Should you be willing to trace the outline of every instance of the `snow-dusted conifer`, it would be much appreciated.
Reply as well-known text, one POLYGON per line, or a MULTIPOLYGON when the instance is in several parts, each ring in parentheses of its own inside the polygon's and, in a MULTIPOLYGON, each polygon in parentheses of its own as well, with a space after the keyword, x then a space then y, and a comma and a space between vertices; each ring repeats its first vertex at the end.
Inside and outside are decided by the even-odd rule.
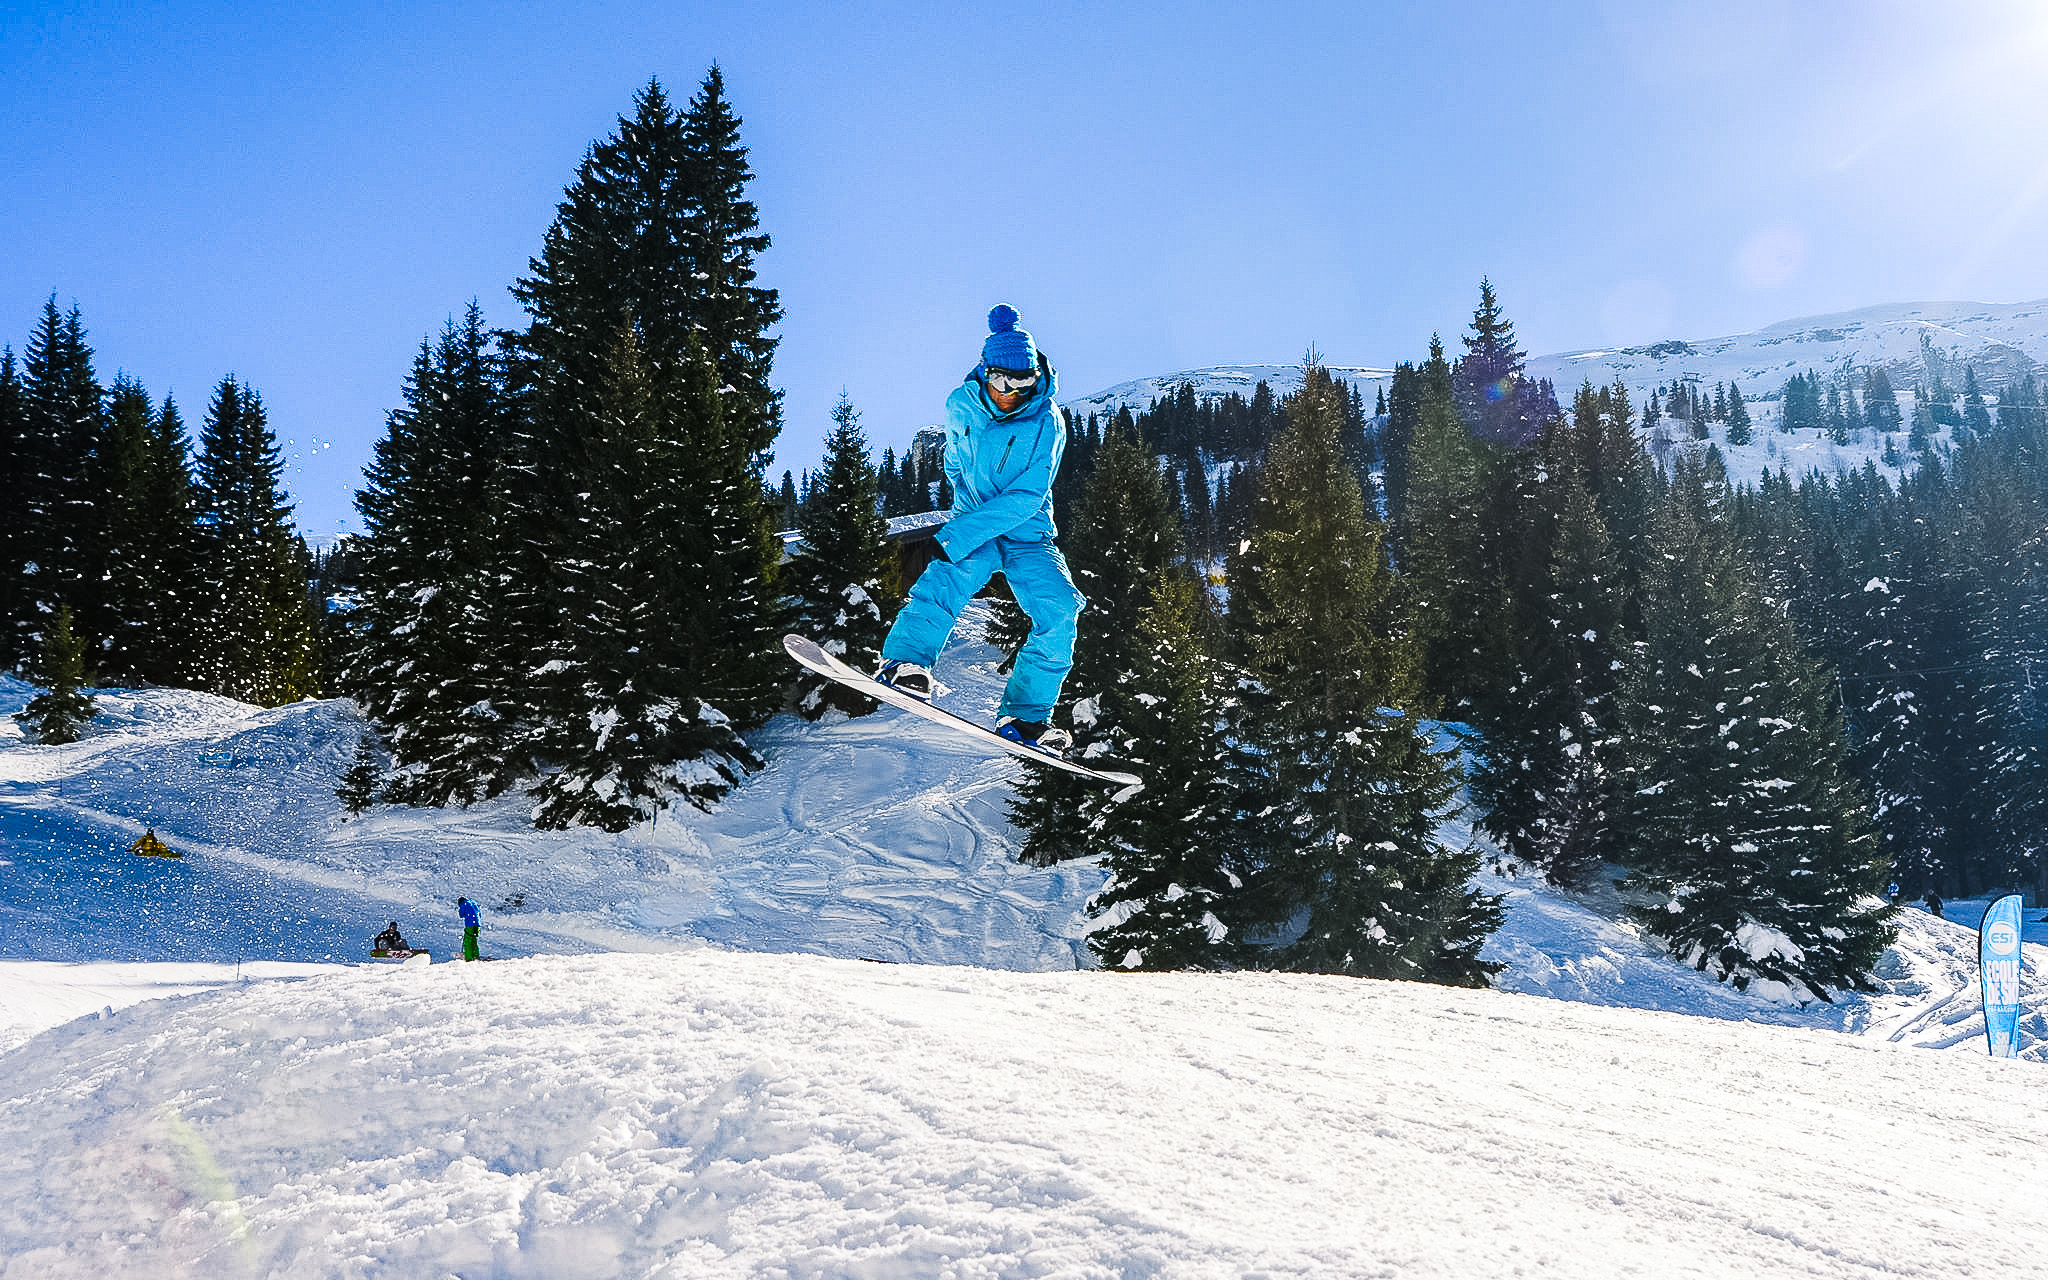
MULTIPOLYGON (((1160 460, 1141 444, 1133 427, 1111 423, 1096 454, 1094 469, 1077 500, 1075 524, 1062 540, 1076 584, 1089 602, 1077 621, 1075 663, 1063 689, 1064 706, 1055 710, 1071 724, 1077 758, 1119 760, 1132 748, 1133 731, 1125 722, 1129 693, 1126 682, 1138 659, 1141 618, 1150 606, 1155 582, 1180 561, 1180 520, 1168 494, 1160 460)), ((1053 769, 1040 767, 1020 783, 1011 806, 1012 821, 1024 832, 1023 861, 1043 866, 1080 855, 1091 847, 1086 829, 1107 798, 1100 788, 1053 769)), ((1021 644, 1030 624, 1012 604, 1018 620, 1013 639, 1021 644)))
POLYGON ((183 429, 175 406, 168 400, 154 412, 141 385, 125 375, 117 378, 108 398, 106 440, 102 458, 105 562, 102 576, 107 644, 100 666, 104 677, 171 685, 185 679, 197 640, 194 617, 201 612, 197 578, 194 496, 183 429))
POLYGON ((1566 449, 1553 450, 1542 494, 1551 518, 1528 528, 1540 564, 1532 582, 1518 593, 1513 664, 1498 674, 1499 686, 1485 701, 1484 737, 1470 782, 1473 797, 1484 813, 1479 826, 1507 852, 1540 870, 1550 881, 1576 888, 1587 887, 1603 862, 1616 856, 1612 831, 1617 799, 1616 657, 1623 649, 1623 602, 1610 541, 1566 449))
POLYGON ((1186 573, 1169 570, 1154 574, 1149 601, 1131 645, 1134 663, 1120 683, 1120 763, 1145 779, 1140 786, 1111 794, 1090 809, 1086 848, 1101 855, 1109 879, 1089 903, 1089 947, 1107 968, 1148 970, 1225 968, 1239 963, 1246 952, 1239 899, 1245 885, 1237 871, 1246 867, 1244 795, 1230 757, 1240 749, 1232 726, 1231 677, 1215 656, 1200 583, 1186 573))
POLYGON ((521 655, 508 646, 499 607, 507 574, 500 493, 506 463, 507 409, 490 336, 474 302, 461 322, 450 320, 437 341, 423 340, 404 391, 405 405, 391 414, 357 499, 367 531, 356 550, 363 581, 349 624, 351 647, 341 680, 387 736, 398 766, 386 786, 390 800, 420 804, 469 803, 504 791, 523 768, 517 749, 525 673, 521 655))
POLYGON ((1477 686, 1492 679, 1503 647, 1507 604, 1494 553, 1500 531, 1492 526, 1493 496, 1503 460, 1503 445, 1476 439, 1459 416, 1454 399, 1453 373, 1439 341, 1432 339, 1430 358, 1421 369, 1420 402, 1407 455, 1407 477, 1398 556, 1410 623, 1420 645, 1426 695, 1457 718, 1470 713, 1465 703, 1477 686))
POLYGON ((740 452, 724 445, 717 371, 699 348, 696 361, 662 377, 646 361, 633 328, 621 327, 585 421, 575 425, 588 489, 556 565, 563 597, 574 601, 575 616, 536 657, 545 706, 556 709, 540 745, 556 767, 535 790, 534 822, 549 829, 588 824, 615 832, 653 817, 677 798, 707 807, 760 761, 714 701, 721 674, 712 664, 733 650, 727 620, 702 606, 705 599, 732 599, 734 564, 759 564, 768 532, 763 498, 740 452), (712 520, 720 511, 751 510, 751 526, 712 520), (754 495, 752 507, 735 507, 733 489, 754 495), (691 456, 692 444, 713 444, 708 459, 691 456))
POLYGON ((753 256, 767 245, 742 190, 749 176, 716 68, 686 114, 675 110, 657 82, 636 95, 634 114, 588 153, 527 276, 513 288, 533 322, 508 343, 517 430, 506 486, 507 530, 519 547, 501 602, 507 636, 524 650, 533 676, 519 718, 533 727, 532 749, 563 770, 544 786, 539 821, 618 823, 659 810, 673 791, 700 805, 714 801, 755 758, 738 735, 779 710, 788 680, 778 641, 786 623, 774 577, 780 552, 760 474, 779 423, 777 395, 766 381, 776 294, 754 284, 753 256), (619 467, 621 442, 631 439, 651 470, 636 474, 619 467), (635 523, 647 524, 654 544, 628 547, 616 532, 635 523), (645 731, 609 732, 612 715, 646 715, 645 731), (630 690, 605 683, 628 668, 647 671, 630 690))
POLYGON ((1500 921, 1497 902, 1468 888, 1477 855, 1443 846, 1437 829, 1459 786, 1460 771, 1411 710, 1421 693, 1414 649, 1392 626, 1392 576, 1379 523, 1367 519, 1358 481, 1343 452, 1344 392, 1312 361, 1288 410, 1289 427, 1270 447, 1250 549, 1237 563, 1232 610, 1261 690, 1249 731, 1252 746, 1268 763, 1264 845, 1256 878, 1273 963, 1295 970, 1483 985, 1493 967, 1477 958, 1485 936, 1500 921))
POLYGON ((26 510, 19 487, 27 465, 22 389, 12 346, 0 347, 0 473, 11 477, 13 500, 0 504, 0 670, 14 667, 21 655, 16 651, 18 623, 24 585, 22 551, 27 534, 26 510))
POLYGON ((44 690, 33 697, 15 718, 35 733, 38 741, 46 745, 60 745, 77 741, 79 728, 95 714, 95 700, 82 690, 86 682, 83 640, 74 632, 70 607, 60 603, 44 633, 42 654, 35 672, 36 681, 44 690))
POLYGON ((51 297, 26 348, 19 390, 17 453, 18 469, 9 479, 14 566, 19 586, 9 624, 8 657, 17 664, 41 652, 43 630, 54 618, 60 602, 72 608, 74 628, 89 650, 98 651, 100 630, 101 517, 97 465, 104 427, 101 393, 77 306, 62 314, 51 297))
POLYGON ((1826 1000, 1834 989, 1867 989, 1871 971, 1890 939, 1889 910, 1875 896, 1884 868, 1864 805, 1847 778, 1840 721, 1832 708, 1833 693, 1779 606, 1765 599, 1737 555, 1725 513, 1725 480, 1714 466, 1682 454, 1657 528, 1658 566, 1649 583, 1643 651, 1625 686, 1623 719, 1629 729, 1625 823, 1631 852, 1629 886, 1655 898, 1632 913, 1680 959, 1744 990, 1758 983, 1789 998, 1826 1000))
MULTIPOLYGON (((832 412, 834 427, 827 439, 823 470, 799 516, 800 543, 784 569, 784 582, 795 601, 795 628, 856 669, 869 672, 879 663, 881 645, 898 603, 887 585, 894 575, 893 552, 887 538, 888 524, 879 512, 879 485, 857 409, 843 392, 832 412)), ((817 719, 829 708, 860 716, 877 708, 873 699, 806 671, 799 679, 798 708, 806 718, 817 719)))
POLYGON ((283 462, 259 395, 229 375, 217 386, 203 430, 197 466, 198 519, 202 532, 202 590, 210 604, 194 666, 199 683, 210 691, 270 707, 317 693, 318 665, 313 608, 308 598, 306 552, 290 523, 290 508, 280 491, 283 462))
POLYGON ((352 816, 361 814, 379 799, 386 770, 384 758, 371 734, 365 733, 360 739, 355 753, 336 790, 346 812, 352 816))

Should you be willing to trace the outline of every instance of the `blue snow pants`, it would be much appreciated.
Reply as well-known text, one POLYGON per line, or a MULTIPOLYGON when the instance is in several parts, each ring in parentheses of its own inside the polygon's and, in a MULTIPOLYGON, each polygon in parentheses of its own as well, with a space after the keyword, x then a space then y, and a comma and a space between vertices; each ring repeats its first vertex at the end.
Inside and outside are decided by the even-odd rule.
POLYGON ((1032 629, 1015 662, 997 716, 1037 722, 1048 721, 1072 664, 1077 618, 1086 601, 1073 582, 1063 555, 1050 539, 1026 541, 997 536, 960 561, 935 560, 928 564, 912 588, 883 645, 882 658, 933 666, 961 611, 998 570, 1003 573, 1014 596, 1032 621, 1032 629))

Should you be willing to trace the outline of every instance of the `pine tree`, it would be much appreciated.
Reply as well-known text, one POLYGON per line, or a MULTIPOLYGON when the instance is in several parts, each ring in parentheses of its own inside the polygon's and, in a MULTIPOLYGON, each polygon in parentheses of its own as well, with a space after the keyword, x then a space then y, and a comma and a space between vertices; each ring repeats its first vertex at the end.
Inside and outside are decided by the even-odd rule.
POLYGON ((727 628, 753 626, 756 618, 727 618, 704 610, 703 600, 744 598, 732 577, 764 562, 769 532, 760 495, 737 441, 725 437, 717 370, 705 352, 680 372, 682 385, 667 385, 643 357, 634 329, 622 326, 586 422, 577 425, 585 478, 593 486, 559 564, 564 594, 575 601, 580 614, 540 656, 550 706, 563 708, 541 743, 558 767, 535 788, 534 822, 546 829, 588 824, 613 832, 652 818, 676 797, 705 809, 761 762, 719 704, 725 679, 752 679, 752 673, 720 671, 712 662, 739 649, 727 628), (710 445, 706 458, 689 455, 690 444, 710 445), (740 492, 754 497, 751 505, 734 501, 740 492))
MULTIPOLYGON (((1064 686, 1066 706, 1056 713, 1069 717, 1077 759, 1123 759, 1133 748, 1133 730, 1125 721, 1133 709, 1126 680, 1139 663, 1140 624, 1160 577, 1182 569, 1179 519, 1168 494, 1161 461, 1141 444, 1136 432, 1111 424, 1096 455, 1096 465, 1078 502, 1073 530, 1065 539, 1065 550, 1075 582, 1089 602, 1077 621, 1075 664, 1064 686)), ((1019 785, 1010 809, 1012 821, 1024 834, 1022 861, 1041 866, 1082 855, 1090 845, 1085 833, 1108 797, 1098 788, 1051 768, 1036 768, 1019 785)), ((1020 620, 1013 640, 1021 645, 1029 623, 1013 603, 1005 610, 1020 620)))
POLYGON ((1869 988, 1871 970, 1890 941, 1889 910, 1874 897, 1884 869, 1863 803, 1847 779, 1840 719, 1832 711, 1832 690, 1781 612, 1762 596, 1739 561, 1725 517, 1725 479, 1690 455, 1680 460, 1658 527, 1659 567, 1648 587, 1647 638, 1624 692, 1624 721, 1629 727, 1625 825, 1633 853, 1628 886, 1657 898, 1631 914, 1679 958, 1746 991, 1754 982, 1793 998, 1830 1000, 1830 990, 1869 988))
POLYGON ((36 733, 38 741, 46 745, 61 745, 79 740, 79 728, 95 715, 95 699, 81 690, 87 681, 83 660, 84 644, 74 631, 69 606, 60 603, 44 635, 41 659, 36 672, 36 680, 45 690, 30 699, 16 719, 36 733))
POLYGON ((372 735, 366 733, 360 739, 355 753, 335 793, 350 816, 361 814, 378 801, 386 766, 372 735))
POLYGON ((1478 959, 1479 946, 1500 918, 1497 901, 1475 893, 1466 885, 1478 858, 1441 845, 1436 829, 1460 782, 1455 763, 1435 751, 1420 721, 1400 708, 1414 705, 1420 694, 1416 657, 1410 645, 1391 632, 1393 581, 1379 524, 1367 521, 1361 489, 1342 451, 1343 391, 1313 362, 1288 407, 1289 428, 1272 445, 1249 549, 1233 574, 1233 607, 1261 693, 1249 719, 1249 738, 1269 765, 1262 858, 1251 885, 1258 895, 1254 918, 1270 932, 1272 960, 1294 970, 1483 985, 1493 967, 1478 959))
POLYGON ((290 509, 279 490, 283 461, 259 396, 229 375, 217 386, 203 430, 198 465, 198 517, 202 533, 203 591, 211 603, 193 670, 204 689, 260 705, 273 706, 316 694, 318 665, 313 608, 308 596, 304 548, 289 524, 290 509))
POLYGON ((496 359, 478 307, 473 302, 461 322, 450 320, 437 341, 423 340, 404 390, 405 406, 391 414, 356 501, 367 530, 356 549, 362 579, 350 618, 350 651, 342 669, 341 682, 384 733, 396 760, 384 793, 396 803, 465 804, 503 792, 523 771, 525 655, 508 642, 500 602, 511 575, 507 516, 498 499, 506 481, 509 412, 496 359))
POLYGON ((506 484, 509 534, 520 547, 502 603, 506 631, 546 676, 531 683, 519 717, 533 726, 532 748, 565 768, 545 784, 540 821, 618 823, 659 810, 671 780, 692 804, 709 804, 757 759, 739 736, 779 709, 787 682, 778 637, 785 627, 775 575, 780 549, 761 477, 779 421, 778 400, 767 379, 776 294, 754 285, 753 256, 766 246, 742 190, 749 176, 716 68, 687 112, 676 112, 655 82, 635 98, 635 114, 587 154, 528 277, 514 287, 533 323, 509 340, 517 432, 506 484), (590 715, 633 714, 672 704, 674 721, 639 736, 590 727, 590 715), (673 664, 628 691, 605 684, 659 651, 673 664), (649 548, 627 545, 618 531, 647 523, 663 541, 649 548), (621 450, 640 450, 651 474, 621 470, 621 450), (650 629, 621 646, 621 627, 650 629), (642 571, 647 555, 664 558, 658 572, 642 571), (598 795, 606 786, 654 790, 598 795), (672 436, 647 440, 647 423, 672 436), (605 608, 586 608, 593 592, 605 608))
POLYGON ((683 225, 686 260, 695 286, 688 293, 691 319, 734 404, 726 409, 727 429, 746 446, 757 470, 780 429, 780 393, 769 384, 776 339, 768 335, 782 315, 776 290, 759 287, 754 262, 770 245, 770 238, 759 230, 758 210, 745 194, 752 175, 740 137, 741 123, 725 96, 722 71, 714 64, 680 118, 685 161, 684 174, 692 208, 683 225))
POLYGON ((1827 424, 1819 378, 1810 372, 1806 374, 1794 374, 1784 385, 1782 392, 1782 415, 1780 429, 1786 432, 1825 429, 1827 424))
POLYGON ((1992 424, 1991 416, 1979 387, 1974 365, 1965 366, 1965 381, 1963 423, 1972 434, 1980 436, 1990 433, 1992 424))
POLYGON ((1866 424, 1881 435, 1897 431, 1901 425, 1901 416, 1895 391, 1887 371, 1881 366, 1874 365, 1865 367, 1864 410, 1866 424))
POLYGON ((102 395, 77 307, 60 314, 52 296, 27 347, 19 390, 17 453, 20 465, 15 480, 14 571, 20 584, 7 639, 10 658, 17 663, 42 650, 42 630, 53 620, 60 601, 73 608, 73 625, 89 651, 100 650, 101 517, 96 475, 104 430, 102 395))
POLYGON ((1124 761, 1145 779, 1143 785, 1110 795, 1086 830, 1087 848, 1100 854, 1109 878, 1088 904, 1090 949, 1110 968, 1150 970, 1227 968, 1243 961, 1247 951, 1239 927, 1246 818, 1240 808, 1245 791, 1230 781, 1242 768, 1232 763, 1230 676, 1212 653, 1201 588, 1185 574, 1161 572, 1153 580, 1150 602, 1130 647, 1135 661, 1122 685, 1124 761))
POLYGON ((1910 450, 1917 454, 1929 451, 1939 430, 1939 424, 1935 419, 1933 402, 1925 387, 1915 388, 1913 409, 1908 436, 1908 445, 1910 450))
POLYGON ((1500 546, 1489 520, 1505 454, 1499 445, 1475 439, 1456 415, 1451 371, 1434 339, 1430 360, 1423 366, 1420 409, 1409 451, 1407 491, 1397 557, 1415 634, 1421 645, 1427 698, 1461 716, 1470 710, 1461 703, 1488 679, 1502 651, 1506 605, 1493 554, 1500 546))
MULTIPOLYGON (((832 410, 833 430, 827 439, 823 473, 801 515, 801 542, 785 568, 785 580, 795 600, 795 628, 858 670, 872 670, 879 664, 881 645, 899 602, 887 584, 895 573, 887 523, 879 511, 879 487, 858 413, 844 391, 832 410)), ((799 711, 812 720, 832 708, 857 716, 876 710, 876 701, 834 682, 806 672, 799 680, 799 711)))
POLYGON ((1479 826, 1508 853, 1538 869, 1555 884, 1587 889, 1604 861, 1619 860, 1614 831, 1618 802, 1619 729, 1615 699, 1617 658, 1627 650, 1626 607, 1611 541, 1574 466, 1570 442, 1560 440, 1546 449, 1549 471, 1539 493, 1541 516, 1527 525, 1530 550, 1540 562, 1526 587, 1515 594, 1514 661, 1498 675, 1500 688, 1484 700, 1483 743, 1473 770, 1471 793, 1484 813, 1479 826))
POLYGON ((141 385, 123 374, 110 391, 107 408, 108 433, 103 454, 104 609, 109 636, 101 673, 116 678, 171 685, 185 679, 196 636, 195 617, 200 611, 194 495, 182 423, 172 401, 153 411, 141 385))
POLYGON ((1727 443, 1732 446, 1742 446, 1750 444, 1753 438, 1753 423, 1740 390, 1731 381, 1728 385, 1726 400, 1727 443))

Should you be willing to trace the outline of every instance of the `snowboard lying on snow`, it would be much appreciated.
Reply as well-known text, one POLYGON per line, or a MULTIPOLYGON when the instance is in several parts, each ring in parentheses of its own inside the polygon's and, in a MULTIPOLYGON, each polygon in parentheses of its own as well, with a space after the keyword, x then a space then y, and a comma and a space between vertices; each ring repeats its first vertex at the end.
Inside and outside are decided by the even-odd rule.
POLYGON ((949 729, 962 736, 1026 760, 1055 767, 1080 776, 1120 786, 1137 786, 1141 780, 1133 774, 1099 770, 1037 747, 1004 738, 989 727, 968 720, 875 680, 872 676, 849 667, 808 638, 792 634, 784 637, 784 646, 794 660, 810 670, 886 704, 894 706, 949 729))

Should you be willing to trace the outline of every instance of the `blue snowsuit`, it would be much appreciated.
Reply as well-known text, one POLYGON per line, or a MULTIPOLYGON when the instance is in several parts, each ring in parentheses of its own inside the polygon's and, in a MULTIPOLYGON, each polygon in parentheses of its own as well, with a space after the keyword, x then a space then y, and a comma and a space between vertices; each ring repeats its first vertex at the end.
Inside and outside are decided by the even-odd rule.
POLYGON ((988 397, 980 365, 947 398, 944 467, 954 493, 954 509, 936 538, 947 559, 930 562, 912 588, 882 648, 882 658, 932 666, 965 604, 1000 570, 1020 605, 1031 618, 1032 629, 1013 666, 997 716, 1046 723, 1071 667, 1077 617, 1085 603, 1055 542, 1051 490, 1065 447, 1065 420, 1055 401, 1056 379, 1049 363, 1040 357, 1040 387, 1014 411, 1004 415, 988 397))

